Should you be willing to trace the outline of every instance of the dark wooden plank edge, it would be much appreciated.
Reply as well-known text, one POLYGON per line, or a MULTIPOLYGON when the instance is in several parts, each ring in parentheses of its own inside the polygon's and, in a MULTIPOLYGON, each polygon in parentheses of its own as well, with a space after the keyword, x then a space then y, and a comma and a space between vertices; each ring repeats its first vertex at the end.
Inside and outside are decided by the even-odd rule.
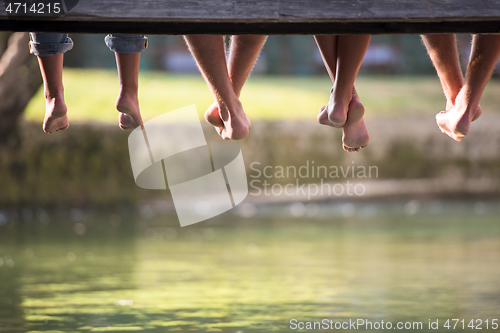
POLYGON ((142 22, 120 21, 68 21, 46 20, 20 20, 10 19, 8 20, 0 20, 0 31, 7 31, 67 32, 72 33, 110 33, 141 34, 181 35, 198 34, 219 34, 226 35, 255 34, 278 35, 346 34, 419 34, 442 33, 500 33, 500 20, 480 20, 433 22, 413 22, 403 21, 381 22, 271 22, 252 23, 196 21, 182 22, 142 22))

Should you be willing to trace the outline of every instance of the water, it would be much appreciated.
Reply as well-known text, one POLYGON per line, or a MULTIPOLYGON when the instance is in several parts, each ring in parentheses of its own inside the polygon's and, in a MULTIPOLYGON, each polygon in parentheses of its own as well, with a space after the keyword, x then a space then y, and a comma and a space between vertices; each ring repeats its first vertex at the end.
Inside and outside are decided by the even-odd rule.
MULTIPOLYGON (((329 204, 299 207, 291 205, 257 210, 247 209, 190 227, 178 228, 175 216, 149 214, 148 219, 132 214, 72 210, 65 214, 20 211, 7 220, 5 212, 0 232, 0 332, 294 332, 321 332, 336 331, 334 323, 360 319, 381 323, 422 323, 421 332, 471 331, 470 320, 482 319, 483 332, 500 332, 491 328, 493 319, 500 319, 500 214, 496 204, 464 203, 445 204, 409 202, 400 204, 329 204), (332 329, 294 330, 291 323, 319 322, 324 319, 332 322, 332 329), (446 319, 465 319, 452 330, 445 328, 446 319), (429 321, 438 323, 438 330, 429 330, 429 321)), ((387 329, 372 329, 361 326, 359 330, 370 332, 392 331, 387 329)))

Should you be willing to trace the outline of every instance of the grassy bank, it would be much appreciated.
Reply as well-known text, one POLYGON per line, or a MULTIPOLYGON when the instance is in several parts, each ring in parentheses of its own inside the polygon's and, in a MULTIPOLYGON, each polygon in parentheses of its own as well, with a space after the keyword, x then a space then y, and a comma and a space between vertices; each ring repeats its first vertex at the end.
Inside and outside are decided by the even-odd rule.
MULTIPOLYGON (((331 83, 326 75, 321 77, 251 77, 244 89, 241 98, 246 112, 251 119, 275 120, 280 119, 301 120, 314 119, 319 108, 328 101, 331 83)), ((401 117, 410 116, 432 116, 443 109, 445 102, 437 77, 388 77, 360 76, 356 83, 356 87, 366 107, 368 118, 379 116, 401 117)), ((66 69, 64 75, 65 93, 71 121, 95 121, 113 123, 117 122, 117 113, 113 106, 118 92, 118 79, 115 71, 80 69, 66 69)), ((200 75, 175 75, 157 72, 140 72, 140 102, 144 120, 150 119, 165 112, 195 103, 201 118, 206 107, 214 100, 200 75)), ((481 100, 482 108, 489 113, 500 112, 497 107, 500 103, 500 81, 491 80, 481 100)), ((25 117, 39 123, 43 120, 44 106, 43 93, 42 88, 28 106, 25 117)))
MULTIPOLYGON (((320 183, 320 178, 327 182, 364 181, 418 179, 446 179, 454 183, 472 180, 498 179, 500 168, 498 152, 500 148, 499 116, 486 115, 475 124, 474 131, 461 143, 456 143, 438 131, 432 119, 409 118, 404 120, 382 118, 367 121, 372 137, 370 145, 358 154, 348 154, 341 149, 341 131, 307 121, 254 121, 251 133, 247 138, 238 142, 244 157, 249 182, 258 180, 257 186, 265 181, 271 184, 320 183), (332 176, 331 171, 356 166, 356 172, 361 169, 374 170, 373 174, 355 176, 348 172, 332 176), (312 165, 329 169, 328 175, 316 173, 300 174, 288 173, 288 168, 313 170, 312 165), (270 168, 271 176, 263 174, 264 168, 270 168), (283 167, 287 174, 280 175, 279 167, 283 167)), ((153 199, 164 199, 169 197, 169 191, 144 190, 136 186, 132 173, 127 141, 129 131, 121 131, 116 125, 73 124, 68 130, 51 135, 45 134, 37 123, 25 122, 22 126, 20 146, 0 149, 0 207, 19 206, 46 207, 63 206, 68 207, 96 205, 119 205, 123 203, 136 203, 153 199)), ((215 131, 207 124, 203 128, 208 141, 221 141, 215 131)), ((484 192, 481 188, 460 187, 455 194, 480 194, 484 192)))

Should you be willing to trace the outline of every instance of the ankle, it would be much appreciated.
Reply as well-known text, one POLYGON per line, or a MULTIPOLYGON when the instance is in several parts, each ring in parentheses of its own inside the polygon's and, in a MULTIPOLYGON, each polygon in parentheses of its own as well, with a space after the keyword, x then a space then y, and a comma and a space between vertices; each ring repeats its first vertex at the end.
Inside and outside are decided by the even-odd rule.
POLYGON ((455 109, 461 113, 474 113, 479 105, 479 101, 474 100, 476 99, 471 98, 470 94, 466 94, 465 92, 460 92, 457 96, 454 102, 454 105, 455 109))
POLYGON ((64 101, 64 95, 63 90, 51 91, 46 91, 48 90, 44 91, 44 96, 46 101, 54 101, 52 100, 59 101, 64 101))
POLYGON ((240 99, 236 98, 229 101, 220 100, 216 102, 221 110, 227 110, 232 113, 242 109, 242 103, 238 100, 240 99))
POLYGON ((133 99, 137 99, 138 97, 138 86, 136 85, 124 85, 120 87, 119 97, 120 96, 121 96, 133 99))
POLYGON ((353 90, 347 91, 342 91, 334 86, 334 88, 332 88, 332 95, 334 104, 336 108, 341 107, 342 109, 347 111, 348 107, 348 106, 353 98, 358 96, 356 96, 352 91, 353 90))

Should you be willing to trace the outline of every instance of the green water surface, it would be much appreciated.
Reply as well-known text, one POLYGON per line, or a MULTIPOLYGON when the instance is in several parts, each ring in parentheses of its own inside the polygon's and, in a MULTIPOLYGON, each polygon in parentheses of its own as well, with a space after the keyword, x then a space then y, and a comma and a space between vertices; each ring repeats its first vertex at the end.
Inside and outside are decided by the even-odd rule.
MULTIPOLYGON (((450 210, 405 214, 388 208, 365 214, 352 214, 348 217, 325 213, 298 216, 277 212, 243 217, 234 213, 189 227, 179 228, 175 215, 140 216, 115 213, 96 213, 46 214, 39 220, 35 212, 31 218, 12 218, 0 228, 0 332, 309 332, 347 331, 351 329, 293 329, 289 321, 318 322, 324 319, 339 322, 361 319, 376 322, 423 322, 421 332, 473 331, 468 325, 471 319, 482 319, 482 332, 500 332, 491 327, 492 320, 500 318, 500 214, 496 207, 478 212, 456 204, 450 210), (447 319, 464 319, 464 331, 460 323, 454 330, 443 327, 447 319), (429 321, 439 320, 439 330, 429 330, 429 321)), ((363 332, 398 331, 360 327, 363 332)))

